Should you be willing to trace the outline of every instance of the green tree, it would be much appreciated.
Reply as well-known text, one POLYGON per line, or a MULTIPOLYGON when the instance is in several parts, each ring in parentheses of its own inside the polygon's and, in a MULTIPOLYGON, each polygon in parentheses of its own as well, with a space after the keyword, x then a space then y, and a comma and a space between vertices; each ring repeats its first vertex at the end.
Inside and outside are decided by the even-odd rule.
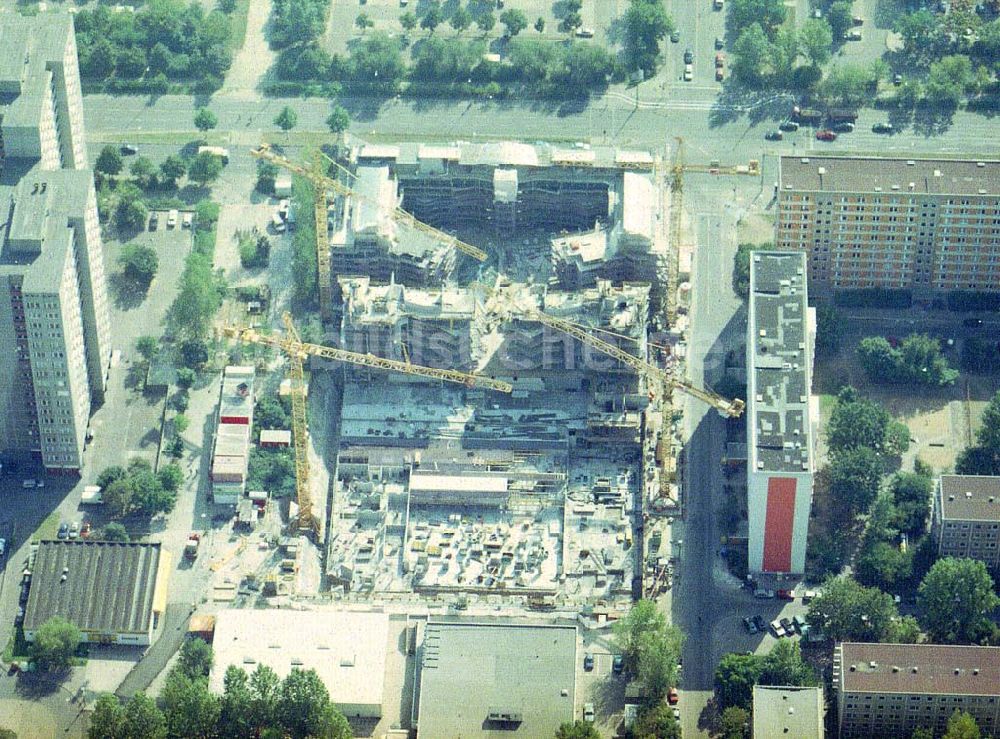
POLYGON ((366 29, 374 26, 374 21, 372 21, 368 14, 364 12, 360 12, 355 19, 355 25, 364 33, 366 29))
POLYGON ((714 687, 717 704, 723 710, 730 707, 736 707, 748 711, 752 703, 752 691, 760 676, 762 667, 759 660, 755 655, 738 653, 726 653, 722 658, 716 668, 714 678, 714 687))
POLYGON ((155 276, 158 269, 158 257, 155 250, 148 246, 137 244, 127 244, 119 257, 119 263, 122 267, 126 278, 147 288, 155 276))
POLYGON ((558 728, 555 734, 555 739, 600 739, 601 736, 592 723, 585 722, 581 720, 571 722, 564 722, 558 728))
POLYGON ((759 23, 754 23, 742 30, 733 47, 733 54, 732 71, 735 78, 743 84, 752 87, 760 85, 764 79, 766 70, 765 66, 769 61, 772 49, 766 34, 759 23))
POLYGON ((158 353, 160 344, 159 340, 152 336, 145 335, 138 338, 135 343, 136 350, 147 364, 151 362, 154 356, 158 353))
POLYGON ((750 739, 751 716, 750 712, 746 709, 735 706, 730 706, 722 712, 720 720, 720 735, 721 739, 750 739))
POLYGON ((314 670, 302 670, 293 668, 282 682, 278 712, 278 722, 291 736, 305 736, 328 737, 332 739, 350 739, 353 735, 346 719, 330 702, 328 691, 314 670))
POLYGON ((202 339, 193 338, 184 341, 181 345, 181 350, 182 360, 187 367, 194 368, 200 367, 207 363, 209 356, 207 344, 202 339))
POLYGON ((971 715, 965 712, 956 709, 949 719, 946 732, 941 739, 979 739, 982 735, 977 723, 971 715))
POLYGON ((143 156, 138 156, 131 164, 129 170, 131 175, 135 178, 136 182, 140 188, 145 189, 152 187, 156 184, 156 174, 157 170, 156 166, 150 158, 143 156))
POLYGON ((88 739, 125 739, 125 711, 119 700, 114 694, 104 693, 98 697, 91 715, 88 730, 88 739))
POLYGON ((644 599, 635 603, 627 615, 614 623, 613 628, 615 643, 625 662, 625 669, 631 674, 637 674, 642 650, 650 635, 661 634, 665 631, 667 626, 664 614, 659 612, 654 601, 644 599))
POLYGON ((737 296, 745 300, 749 297, 750 270, 751 255, 754 250, 774 249, 774 244, 769 242, 760 244, 746 243, 740 243, 734 256, 734 260, 732 280, 733 289, 737 296))
POLYGON ((101 539, 106 541, 121 542, 127 543, 130 539, 127 530, 121 523, 112 522, 105 525, 102 532, 101 539))
POLYGON ((832 38, 838 42, 843 40, 847 31, 853 26, 853 13, 851 3, 847 0, 838 0, 831 4, 828 10, 826 19, 831 29, 832 38))
POLYGON ((124 730, 121 739, 165 739, 167 732, 166 722, 163 713, 158 709, 154 700, 141 691, 131 696, 124 709, 124 730))
POLYGON ((190 678, 181 668, 174 668, 169 673, 160 696, 169 734, 174 737, 212 737, 220 714, 219 698, 208 691, 207 678, 190 678))
POLYGON ((866 447, 860 447, 839 452, 833 456, 829 465, 831 493, 836 500, 845 502, 856 512, 865 512, 875 499, 880 489, 883 470, 883 463, 876 452, 866 447))
POLYGON ((562 62, 563 71, 558 77, 552 78, 557 82, 562 81, 576 90, 587 90, 604 87, 613 73, 615 62, 611 55, 600 45, 586 42, 577 42, 567 47, 564 52, 562 62))
POLYGON ((274 124, 278 126, 281 130, 286 132, 289 131, 297 125, 297 115, 294 109, 289 106, 284 106, 274 120, 274 124))
POLYGON ((443 15, 439 3, 435 0, 433 0, 429 5, 423 16, 420 20, 420 28, 429 31, 432 35, 443 20, 443 15))
POLYGON ((518 9, 512 8, 506 10, 500 14, 499 19, 502 24, 506 27, 506 36, 512 38, 517 35, 528 26, 528 20, 525 13, 518 9))
POLYGON ((816 307, 816 344, 815 348, 817 355, 824 356, 833 354, 839 349, 844 333, 844 318, 840 311, 832 305, 823 304, 816 307))
POLYGON ((546 25, 545 19, 541 16, 536 19, 534 25, 534 29, 540 34, 544 32, 546 25))
POLYGON ((661 0, 631 0, 624 17, 624 27, 625 31, 624 48, 625 59, 630 70, 642 70, 648 77, 655 71, 660 55, 662 40, 675 30, 674 22, 667 12, 661 0))
POLYGON ((383 32, 377 31, 370 34, 354 47, 351 53, 348 72, 355 82, 389 93, 396 91, 405 72, 405 67, 401 55, 401 45, 399 39, 392 38, 383 32))
POLYGON ((633 739, 681 739, 681 728, 679 723, 674 717, 671 709, 665 702, 643 705, 628 735, 633 739))
POLYGON ((793 28, 778 28, 774 35, 774 39, 771 45, 771 85, 779 87, 790 87, 793 83, 796 62, 800 53, 800 47, 798 35, 793 28))
POLYGON ((135 491, 131 478, 126 477, 115 481, 103 488, 102 499, 111 517, 123 517, 132 509, 132 501, 135 491))
POLYGON ((758 24, 769 33, 784 22, 786 12, 784 4, 781 0, 730 0, 728 22, 731 28, 738 33, 754 24, 758 24))
POLYGON ((981 417, 981 425, 976 434, 976 443, 962 452, 956 462, 956 470, 957 474, 1000 475, 1000 391, 990 401, 985 408, 981 417))
POLYGON ((828 72, 826 77, 819 85, 819 94, 827 103, 845 107, 859 107, 870 98, 871 73, 869 69, 857 64, 840 64, 832 67, 828 72))
POLYGON ((918 590, 918 603, 921 615, 921 624, 936 643, 970 643, 979 641, 988 630, 988 615, 1000 602, 994 591, 994 583, 984 563, 978 560, 947 557, 936 561, 921 583, 918 590))
POLYGON ((937 16, 928 9, 924 8, 915 12, 901 15, 898 19, 896 25, 896 30, 903 39, 905 52, 912 62, 923 63, 928 59, 937 56, 943 39, 937 16))
POLYGON ((926 522, 930 509, 930 499, 933 488, 933 481, 931 477, 915 473, 900 472, 895 475, 890 483, 890 489, 896 509, 898 528, 913 537, 919 536, 925 529, 926 522))
POLYGON ((898 592, 900 588, 909 578, 912 573, 912 556, 906 552, 901 551, 899 547, 887 541, 877 541, 870 544, 863 549, 855 564, 855 574, 860 584, 890 592, 898 592))
POLYGON ((971 61, 967 55, 949 55, 931 64, 925 87, 925 93, 927 100, 933 104, 943 107, 954 108, 961 100, 966 90, 974 80, 971 61))
POLYGON ((188 678, 195 679, 209 676, 213 662, 213 653, 211 648, 204 640, 197 638, 188 638, 183 644, 180 651, 178 661, 178 667, 188 678))
POLYGON ((799 642, 795 640, 781 640, 772 647, 769 653, 761 659, 761 669, 758 683, 764 685, 789 686, 796 686, 813 685, 817 683, 817 678, 811 667, 802 658, 799 642))
POLYGON ((895 457, 899 457, 909 449, 910 441, 910 432, 908 427, 904 423, 897 421, 891 421, 887 426, 882 448, 883 456, 895 457))
POLYGON ((278 709, 281 697, 281 681, 271 668, 260 663, 249 678, 251 697, 250 709, 249 713, 251 725, 258 727, 271 726, 277 723, 278 709))
POLYGON ((812 18, 805 21, 799 32, 799 39, 803 53, 811 65, 818 67, 830 60, 833 35, 830 24, 826 20, 812 18))
POLYGON ((181 413, 178 413, 173 420, 174 433, 181 436, 187 429, 190 423, 189 419, 181 413))
POLYGON ((204 187, 211 182, 215 181, 221 173, 223 168, 223 164, 221 158, 209 152, 202 152, 195 157, 188 169, 188 175, 189 179, 204 187))
POLYGON ((468 28, 473 22, 472 16, 466 8, 459 6, 450 17, 449 22, 456 32, 460 34, 468 28))
POLYGON ((881 449, 884 445, 886 430, 892 418, 886 410, 873 401, 858 398, 854 388, 844 388, 838 393, 837 401, 832 410, 826 433, 828 445, 833 453, 865 446, 870 449, 881 449))
POLYGON ((904 338, 899 347, 899 374, 903 382, 936 386, 953 385, 959 373, 950 367, 946 358, 942 356, 940 344, 937 339, 924 334, 915 333, 904 338))
POLYGON ((252 695, 249 683, 249 677, 244 670, 234 665, 230 665, 225 672, 223 683, 223 693, 220 700, 220 716, 218 724, 219 733, 222 739, 241 739, 247 736, 252 736, 255 728, 251 719, 251 707, 252 695))
POLYGON ((73 656, 79 645, 82 637, 80 631, 75 625, 63 618, 54 616, 39 626, 35 633, 35 637, 31 650, 32 658, 42 670, 60 670, 69 667, 73 656))
POLYGON ((193 385, 197 376, 194 370, 186 367, 177 368, 176 375, 176 383, 178 387, 184 390, 190 389, 193 385))
MULTIPOLYGON (((129 190, 127 195, 120 195, 115 211, 115 221, 117 228, 121 231, 137 231, 144 227, 148 213, 147 209, 140 197, 136 196, 129 190)), ((150 247, 140 247, 151 251, 150 247)), ((132 244, 128 247, 138 247, 132 244)))
POLYGON ((336 104, 326 120, 327 125, 332 133, 339 134, 347 130, 350 124, 350 116, 347 110, 342 106, 336 104))
POLYGON ((493 12, 489 11, 480 14, 476 21, 477 26, 483 34, 487 34, 495 28, 496 18, 493 12))
POLYGON ((837 641, 885 642, 892 633, 893 623, 899 616, 892 597, 874 588, 865 588, 848 576, 837 576, 826 581, 822 593, 809 604, 807 619, 812 629, 820 629, 827 637, 837 641))
POLYGON ((677 685, 678 670, 684 638, 682 633, 676 626, 667 626, 660 632, 646 635, 639 654, 637 675, 655 700, 664 699, 670 688, 677 685))
POLYGON ((215 128, 218 124, 218 120, 216 115, 211 110, 206 107, 200 107, 197 111, 194 117, 194 123, 197 129, 203 133, 215 128))
POLYGON ((121 155, 117 149, 110 145, 106 145, 102 149, 95 163, 95 168, 97 172, 107 175, 117 175, 123 170, 123 160, 121 155))
POLYGON ((95 484, 104 489, 117 480, 124 479, 127 475, 126 470, 120 466, 116 465, 104 469, 98 476, 95 484))
POLYGON ((186 174, 187 167, 183 159, 176 155, 169 155, 160 165, 160 173, 164 184, 170 187, 176 187, 177 181, 186 174))
POLYGON ((176 492, 179 488, 183 481, 183 473, 179 465, 175 464, 167 464, 160 469, 157 474, 160 484, 167 492, 176 492))
POLYGON ((399 18, 401 25, 405 32, 409 32, 416 28, 418 22, 415 14, 411 11, 406 11, 399 18))

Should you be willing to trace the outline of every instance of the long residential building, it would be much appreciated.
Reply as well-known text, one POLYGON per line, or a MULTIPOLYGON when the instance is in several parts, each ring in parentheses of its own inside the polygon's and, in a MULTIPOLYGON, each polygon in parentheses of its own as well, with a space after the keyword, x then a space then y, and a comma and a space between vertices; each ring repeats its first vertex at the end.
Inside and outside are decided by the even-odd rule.
POLYGON ((780 157, 775 241, 777 248, 802 250, 809 255, 809 279, 814 292, 835 289, 876 288, 909 289, 926 293, 941 291, 1000 291, 1000 161, 809 156, 780 157))
POLYGON ((938 546, 938 555, 977 559, 992 568, 1000 566, 1000 476, 942 475, 934 495, 932 515, 932 531, 938 546))
POLYGON ((984 736, 995 735, 1000 731, 1000 647, 862 643, 839 643, 834 650, 833 685, 836 694, 840 736, 844 739, 867 739, 871 737, 910 737, 919 728, 931 729, 936 737, 942 734, 950 717, 957 710, 969 713, 976 721, 984 736))
POLYGON ((794 252, 758 252, 752 254, 748 316, 747 361, 748 375, 747 394, 749 571, 774 575, 799 574, 804 571, 808 524, 812 499, 814 456, 810 400, 814 331, 807 299, 805 254, 794 252))
POLYGON ((0 389, 0 455, 39 462, 51 472, 79 472, 92 407, 103 402, 111 354, 110 327, 103 254, 92 174, 87 167, 77 55, 71 15, 51 14, 30 18, 7 14, 0 26, 0 389))

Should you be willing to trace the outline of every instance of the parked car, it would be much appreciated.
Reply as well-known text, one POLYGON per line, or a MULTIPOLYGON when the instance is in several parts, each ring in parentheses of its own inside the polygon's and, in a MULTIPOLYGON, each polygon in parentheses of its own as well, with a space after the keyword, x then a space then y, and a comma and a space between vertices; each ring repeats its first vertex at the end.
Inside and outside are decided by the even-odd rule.
POLYGON ((671 33, 670 38, 671 43, 678 43, 680 40, 680 32, 676 30, 671 33))
POLYGON ((765 140, 775 141, 779 141, 783 140, 783 133, 779 130, 775 130, 765 133, 765 140))
POLYGON ((121 145, 119 150, 122 155, 127 156, 136 155, 138 152, 138 146, 134 144, 130 144, 126 143, 121 145))
POLYGON ((595 721, 595 716, 594 705, 591 701, 583 704, 583 719, 585 722, 592 723, 595 721))
POLYGON ((752 618, 748 617, 744 617, 742 620, 744 627, 748 634, 753 635, 759 632, 756 625, 752 618))
POLYGON ((23 623, 25 615, 25 609, 23 605, 20 605, 15 619, 15 626, 21 626, 23 623))
POLYGON ((593 29, 584 27, 585 28, 579 28, 575 33, 576 36, 580 38, 594 38, 595 32, 593 29))
POLYGON ((714 63, 715 67, 720 68, 724 66, 725 60, 725 53, 720 52, 715 55, 714 63))
POLYGON ((668 692, 667 698, 668 704, 672 705, 676 705, 679 701, 679 694, 676 688, 671 688, 668 692))
POLYGON ((875 133, 886 133, 890 134, 894 132, 894 127, 891 123, 885 122, 881 122, 873 125, 871 130, 875 133))
POLYGON ((689 48, 684 51, 683 58, 685 64, 689 64, 693 63, 693 51, 689 48))
POLYGON ((149 231, 156 231, 158 227, 159 217, 158 211, 153 211, 150 216, 149 223, 148 227, 149 231))
POLYGON ((22 582, 19 599, 19 604, 24 605, 27 601, 30 594, 30 580, 26 580, 22 582))
POLYGON ((592 653, 586 653, 584 659, 583 664, 585 671, 592 671, 594 668, 594 658, 592 653))
POLYGON ((69 538, 69 525, 65 522, 60 524, 57 534, 57 538, 61 540, 69 538))
POLYGON ((693 64, 686 64, 683 76, 684 81, 693 81, 693 64))
POLYGON ((963 326, 969 328, 977 328, 983 326, 983 320, 978 318, 968 318, 963 320, 963 326))
POLYGON ((6 541, 4 538, 0 538, 0 557, 4 556, 6 552, 6 541))
POLYGON ((896 87, 897 86, 901 85, 903 81, 903 76, 898 73, 893 75, 893 83, 896 87))
POLYGON ((613 674, 619 675, 623 673, 624 669, 624 660, 623 655, 619 654, 615 654, 613 658, 612 668, 613 674))
POLYGON ((757 588, 753 594, 755 598, 762 599, 770 599, 775 597, 774 591, 766 589, 761 588, 757 588))
POLYGON ((193 214, 190 212, 185 212, 182 217, 182 228, 191 228, 193 221, 193 214))
POLYGON ((82 524, 80 530, 80 538, 89 538, 92 530, 91 522, 87 521, 82 524))
POLYGON ((794 132, 799 130, 799 124, 794 121, 786 120, 779 124, 779 130, 786 132, 794 132))
POLYGON ((855 29, 855 30, 848 31, 845 35, 845 39, 849 41, 862 41, 862 34, 860 30, 855 29))
POLYGON ((767 630, 767 624, 765 620, 760 614, 753 616, 752 620, 757 627, 758 633, 765 633, 767 630))
POLYGON ((74 521, 69 525, 69 538, 74 539, 78 538, 80 530, 80 526, 78 522, 74 521))
POLYGON ((793 616, 791 620, 797 632, 801 634, 804 634, 808 625, 805 616, 798 614, 793 616))
POLYGON ((720 82, 724 80, 724 70, 721 68, 715 68, 715 81, 720 82))
POLYGON ((819 595, 818 591, 806 589, 802 594, 802 603, 806 604, 810 602, 819 595))
POLYGON ((179 214, 177 209, 171 209, 168 213, 166 222, 166 226, 168 229, 172 229, 176 227, 178 219, 179 214))
POLYGON ((778 619, 781 625, 785 632, 785 634, 789 636, 793 634, 795 630, 790 619, 786 617, 778 619))
POLYGON ((794 591, 789 589, 778 589, 776 595, 776 597, 780 600, 791 602, 795 599, 794 591))
POLYGON ((720 50, 724 48, 724 40, 720 37, 715 37, 714 47, 716 50, 720 50))
POLYGON ((776 638, 780 638, 785 636, 785 630, 779 619, 774 619, 769 625, 771 631, 776 638))
POLYGON ((680 709, 675 706, 672 710, 673 716, 675 720, 676 721, 680 721, 681 718, 680 709))
POLYGON ((837 133, 831 130, 827 129, 822 129, 816 133, 816 139, 822 141, 826 142, 830 142, 835 141, 837 137, 837 133))
POLYGON ((849 133, 854 131, 855 127, 854 123, 850 122, 841 122, 836 124, 832 128, 832 130, 839 133, 849 133))

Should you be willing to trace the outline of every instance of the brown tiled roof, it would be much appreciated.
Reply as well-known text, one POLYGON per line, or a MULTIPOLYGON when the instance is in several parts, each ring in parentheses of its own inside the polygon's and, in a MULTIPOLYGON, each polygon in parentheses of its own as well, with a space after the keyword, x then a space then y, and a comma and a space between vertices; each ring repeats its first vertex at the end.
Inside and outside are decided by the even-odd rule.
POLYGON ((838 645, 841 655, 839 686, 843 692, 966 695, 1000 695, 1000 647, 924 645, 859 643, 844 643, 838 645))
POLYGON ((940 489, 943 516, 944 520, 1000 521, 1000 477, 990 476, 956 475, 942 475, 940 489))

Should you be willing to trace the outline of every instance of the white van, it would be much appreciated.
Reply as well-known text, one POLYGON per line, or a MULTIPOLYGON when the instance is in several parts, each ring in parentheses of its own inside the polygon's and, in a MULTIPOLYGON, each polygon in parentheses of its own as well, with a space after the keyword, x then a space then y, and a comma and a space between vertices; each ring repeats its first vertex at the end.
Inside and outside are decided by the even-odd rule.
POLYGON ((168 229, 172 229, 176 227, 179 213, 177 209, 171 209, 168 213, 166 224, 168 229))
POLYGON ((271 224, 273 228, 276 233, 283 233, 286 229, 286 225, 280 214, 276 212, 272 215, 271 224))

